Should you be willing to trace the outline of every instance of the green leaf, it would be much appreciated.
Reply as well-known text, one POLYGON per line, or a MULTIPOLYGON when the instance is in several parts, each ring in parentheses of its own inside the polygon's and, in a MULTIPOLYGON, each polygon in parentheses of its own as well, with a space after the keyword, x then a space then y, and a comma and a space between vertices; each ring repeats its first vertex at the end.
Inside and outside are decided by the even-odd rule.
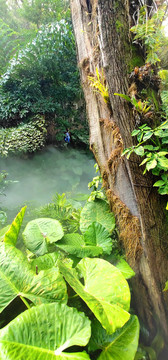
POLYGON ((131 136, 137 136, 135 135, 139 134, 140 130, 138 129, 136 129, 132 131, 131 136))
POLYGON ((24 216, 27 206, 26 206, 22 208, 20 212, 19 212, 10 226, 10 227, 6 233, 5 234, 4 238, 4 242, 15 246, 18 238, 19 233, 23 220, 24 216))
POLYGON ((155 187, 159 187, 165 184, 166 183, 162 180, 159 180, 152 185, 155 187))
POLYGON ((75 233, 71 233, 73 234, 66 234, 61 241, 57 242, 56 246, 63 250, 67 253, 74 255, 75 255, 80 258, 87 257, 92 257, 97 256, 103 253, 103 251, 102 247, 93 245, 90 245, 86 244, 82 235, 75 233))
POLYGON ((96 333, 94 328, 93 337, 96 344, 99 344, 99 347, 103 350, 97 360, 134 360, 135 354, 138 346, 139 334, 139 322, 137 316, 131 316, 130 320, 120 329, 113 334, 108 336, 104 329, 101 333, 101 329, 96 333))
POLYGON ((31 268, 35 271, 41 272, 39 271, 43 270, 46 270, 52 268, 54 266, 56 266, 57 261, 59 257, 59 253, 57 252, 52 252, 54 253, 49 253, 42 256, 40 256, 35 259, 34 259, 30 262, 31 266, 31 268))
POLYGON ((143 141, 146 141, 152 137, 153 133, 153 131, 149 131, 145 133, 143 137, 143 141))
POLYGON ((104 226, 99 223, 95 222, 93 222, 88 228, 84 234, 84 238, 86 245, 90 245, 100 247, 103 251, 103 253, 108 254, 110 254, 112 250, 112 240, 109 233, 104 226))
POLYGON ((38 256, 43 255, 48 252, 47 242, 48 243, 53 243, 57 241, 62 238, 64 234, 62 226, 59 221, 53 219, 45 218, 39 218, 34 220, 33 220, 28 223, 23 233, 23 239, 26 246, 30 251, 34 253, 38 256))
POLYGON ((147 162, 151 160, 149 158, 145 158, 140 164, 139 166, 141 166, 145 164, 147 162))
POLYGON ((126 279, 133 278, 131 277, 135 276, 135 273, 129 265, 124 259, 120 259, 120 260, 116 265, 116 266, 121 272, 126 279))
POLYGON ((147 161, 146 168, 149 172, 149 170, 155 168, 157 165, 157 163, 156 159, 154 159, 150 160, 148 163, 147 161))
POLYGON ((109 232, 111 234, 115 227, 115 218, 113 214, 110 210, 109 206, 106 201, 100 199, 96 199, 95 201, 88 202, 83 208, 81 212, 80 223, 80 229, 82 233, 86 231, 89 226, 94 222, 97 222, 104 226, 109 232))
POLYGON ((138 155, 143 156, 144 154, 144 147, 142 146, 140 146, 136 148, 135 147, 134 152, 138 155))
POLYGON ((168 169, 168 159, 164 157, 159 157, 158 160, 159 165, 163 168, 166 169, 168 169))
POLYGON ((130 304, 130 292, 127 281, 124 278, 120 271, 115 267, 106 261, 101 259, 93 259, 85 258, 79 262, 76 268, 84 279, 84 286, 79 280, 75 269, 70 269, 65 265, 59 261, 59 268, 66 280, 76 293, 85 301, 87 305, 92 311, 96 317, 101 323, 108 333, 112 333, 118 328, 124 325, 128 320, 130 316, 128 312, 130 304))
POLYGON ((131 98, 127 95, 123 94, 115 93, 113 94, 119 96, 122 98, 132 103, 132 102, 131 98))
POLYGON ((154 149, 153 145, 144 145, 144 149, 151 151, 154 150, 154 149))
POLYGON ((41 271, 37 276, 31 268, 31 266, 28 262, 26 257, 22 253, 22 252, 13 246, 9 244, 5 243, 0 243, 0 312, 12 301, 18 296, 22 296, 30 300, 35 304, 47 303, 52 302, 59 301, 66 302, 67 298, 66 285, 62 277, 57 268, 41 271))
POLYGON ((34 307, 21 314, 0 331, 0 344, 1 360, 23 360, 27 359, 36 360, 38 359, 43 360, 64 360, 68 359, 77 360, 90 360, 89 356, 85 352, 71 353, 64 353, 64 350, 75 345, 80 346, 84 346, 88 343, 91 333, 89 320, 83 313, 79 313, 76 309, 67 306, 63 304, 54 304, 47 304, 34 307))

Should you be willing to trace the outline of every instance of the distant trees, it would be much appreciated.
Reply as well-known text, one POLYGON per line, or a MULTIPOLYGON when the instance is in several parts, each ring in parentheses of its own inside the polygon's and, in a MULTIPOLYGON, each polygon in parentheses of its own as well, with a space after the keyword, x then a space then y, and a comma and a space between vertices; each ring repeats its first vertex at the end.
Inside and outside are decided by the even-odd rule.
MULTIPOLYGON (((0 20, 0 71, 1 75, 0 84, 0 126, 5 127, 15 126, 21 122, 27 122, 29 117, 38 114, 45 115, 46 120, 54 121, 54 126, 63 130, 69 126, 69 121, 77 122, 84 102, 80 102, 82 95, 76 61, 76 55, 74 37, 72 31, 70 16, 70 11, 67 0, 61 1, 48 0, 48 1, 37 0, 30 2, 25 0, 21 3, 14 4, 12 1, 8 6, 5 0, 0 0, 2 3, 2 12, 0 20)), ((85 116, 83 119, 85 124, 85 116)))

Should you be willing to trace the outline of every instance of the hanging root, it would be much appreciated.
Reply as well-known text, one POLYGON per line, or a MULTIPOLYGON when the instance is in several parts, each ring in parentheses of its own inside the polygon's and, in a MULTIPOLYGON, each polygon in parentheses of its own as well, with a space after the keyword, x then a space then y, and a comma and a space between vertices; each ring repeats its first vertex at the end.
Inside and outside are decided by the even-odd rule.
POLYGON ((140 242, 141 238, 141 235, 139 219, 131 214, 129 209, 126 206, 111 190, 107 190, 107 196, 110 202, 113 213, 114 212, 116 219, 117 226, 119 230, 120 235, 120 239, 126 252, 126 258, 130 265, 131 266, 135 269, 135 262, 137 265, 137 261, 141 259, 140 258, 142 253, 142 247, 140 242))

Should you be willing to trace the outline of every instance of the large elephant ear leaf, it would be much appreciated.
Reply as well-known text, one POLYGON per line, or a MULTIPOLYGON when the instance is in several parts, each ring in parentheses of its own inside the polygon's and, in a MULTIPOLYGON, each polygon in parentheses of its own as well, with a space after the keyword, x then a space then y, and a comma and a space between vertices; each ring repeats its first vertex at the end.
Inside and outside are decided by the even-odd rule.
POLYGON ((110 210, 109 206, 106 201, 100 199, 96 199, 96 200, 86 203, 81 212, 80 221, 80 231, 84 233, 87 229, 93 222, 97 222, 104 226, 109 232, 111 234, 115 227, 115 219, 113 214, 110 210))
POLYGON ((89 343, 89 349, 92 353, 98 349, 103 349, 98 359, 99 360, 133 360, 135 356, 136 351, 137 351, 139 335, 139 322, 137 316, 131 316, 130 320, 121 328, 111 335, 108 335, 106 331, 102 328, 101 324, 96 321, 92 322, 92 335, 91 339, 89 343))
POLYGON ((112 240, 108 231, 104 226, 99 223, 95 222, 93 222, 88 228, 84 234, 84 238, 86 246, 87 245, 93 245, 101 248, 103 252, 104 253, 109 255, 111 253, 112 249, 112 240))
POLYGON ((113 333, 118 328, 124 325, 128 320, 130 316, 128 312, 130 304, 130 290, 127 282, 119 270, 105 260, 99 259, 92 259, 86 258, 81 260, 75 269, 70 269, 64 264, 59 261, 58 263, 60 270, 68 283, 74 290, 86 303, 108 333, 113 333), (79 280, 76 272, 76 268, 84 279, 84 286, 79 280))
POLYGON ((36 360, 38 359, 43 360, 89 360, 90 358, 85 352, 71 353, 64 352, 64 350, 75 345, 80 346, 86 346, 89 340, 91 334, 90 323, 89 319, 83 313, 79 313, 76 309, 67 306, 63 304, 54 304, 47 304, 34 307, 21 314, 0 331, 0 346, 1 360, 23 360, 27 359, 36 360))
POLYGON ((32 301, 36 305, 44 303, 54 302, 58 301, 65 302, 67 301, 67 291, 65 282, 61 274, 59 273, 58 268, 54 268, 47 270, 41 271, 37 276, 31 268, 31 266, 28 262, 26 257, 22 253, 22 252, 13 246, 4 243, 0 243, 0 312, 2 312, 7 305, 11 302, 18 296, 24 297, 32 301))
POLYGON ((17 215, 10 226, 7 230, 7 231, 4 235, 3 240, 4 242, 15 246, 18 238, 19 233, 23 220, 24 216, 27 206, 26 206, 21 209, 21 210, 17 215))
POLYGON ((71 233, 73 234, 67 234, 60 240, 62 241, 57 242, 56 246, 63 250, 67 253, 77 256, 79 258, 87 257, 91 257, 98 256, 104 252, 100 246, 96 246, 96 244, 92 244, 90 245, 85 243, 84 239, 82 235, 75 233, 71 233))
POLYGON ((48 252, 48 249, 47 244, 49 243, 53 243, 61 239, 62 238, 64 234, 63 229, 61 223, 57 220, 52 219, 48 218, 40 218, 33 220, 28 223, 23 233, 23 239, 26 246, 29 250, 38 256, 43 255, 48 252))

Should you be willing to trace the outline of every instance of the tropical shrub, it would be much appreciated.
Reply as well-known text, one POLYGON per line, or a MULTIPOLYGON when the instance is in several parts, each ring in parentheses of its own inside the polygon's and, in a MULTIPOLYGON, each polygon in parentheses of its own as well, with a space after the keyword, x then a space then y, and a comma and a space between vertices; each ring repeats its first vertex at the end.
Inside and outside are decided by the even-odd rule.
POLYGON ((24 118, 33 114, 44 114, 50 118, 55 113, 57 118, 61 120, 74 116, 76 106, 76 102, 80 99, 81 95, 79 80, 79 76, 76 64, 76 57, 74 39, 70 25, 63 21, 54 23, 41 27, 34 39, 12 59, 6 72, 1 76, 0 85, 0 124, 3 126, 10 126, 24 118), (69 58, 71 58, 71 62, 69 64, 69 58))
POLYGON ((137 317, 130 315, 130 291, 126 279, 134 275, 134 273, 127 263, 122 260, 115 266, 101 258, 90 258, 84 256, 92 256, 111 253, 111 245, 110 234, 114 228, 114 216, 108 210, 106 201, 98 199, 94 201, 86 203, 83 213, 81 211, 81 218, 80 225, 82 233, 70 234, 64 234, 62 227, 58 220, 38 218, 28 223, 23 233, 24 241, 27 248, 32 251, 27 258, 25 254, 15 247, 26 208, 22 209, 8 228, 1 232, 0 255, 0 308, 4 315, 8 307, 19 296, 29 310, 24 311, 0 330, 0 346, 1 358, 5 360, 7 355, 9 360, 20 360, 31 357, 32 360, 41 359, 60 359, 87 360, 96 355, 99 360, 110 358, 118 360, 118 354, 121 360, 133 360, 138 346, 139 324, 137 317), (84 215, 88 213, 86 224, 84 215), (95 206, 96 215, 92 214, 95 206), (92 204, 91 208, 87 208, 88 204, 92 204), (102 224, 99 222, 103 216, 102 224), (75 307, 76 296, 78 300, 75 307), (87 308, 82 304, 86 302, 87 308), (99 209, 102 204, 102 211, 99 209), (96 247, 99 252, 95 252, 96 247), (78 256, 83 252, 82 256, 78 256))
POLYGON ((13 128, 0 129, 0 156, 7 156, 10 154, 14 154, 31 153, 36 151, 44 147, 46 139, 46 132, 47 134, 44 117, 40 116, 37 116, 32 119, 26 124, 21 124, 20 126, 13 128))

